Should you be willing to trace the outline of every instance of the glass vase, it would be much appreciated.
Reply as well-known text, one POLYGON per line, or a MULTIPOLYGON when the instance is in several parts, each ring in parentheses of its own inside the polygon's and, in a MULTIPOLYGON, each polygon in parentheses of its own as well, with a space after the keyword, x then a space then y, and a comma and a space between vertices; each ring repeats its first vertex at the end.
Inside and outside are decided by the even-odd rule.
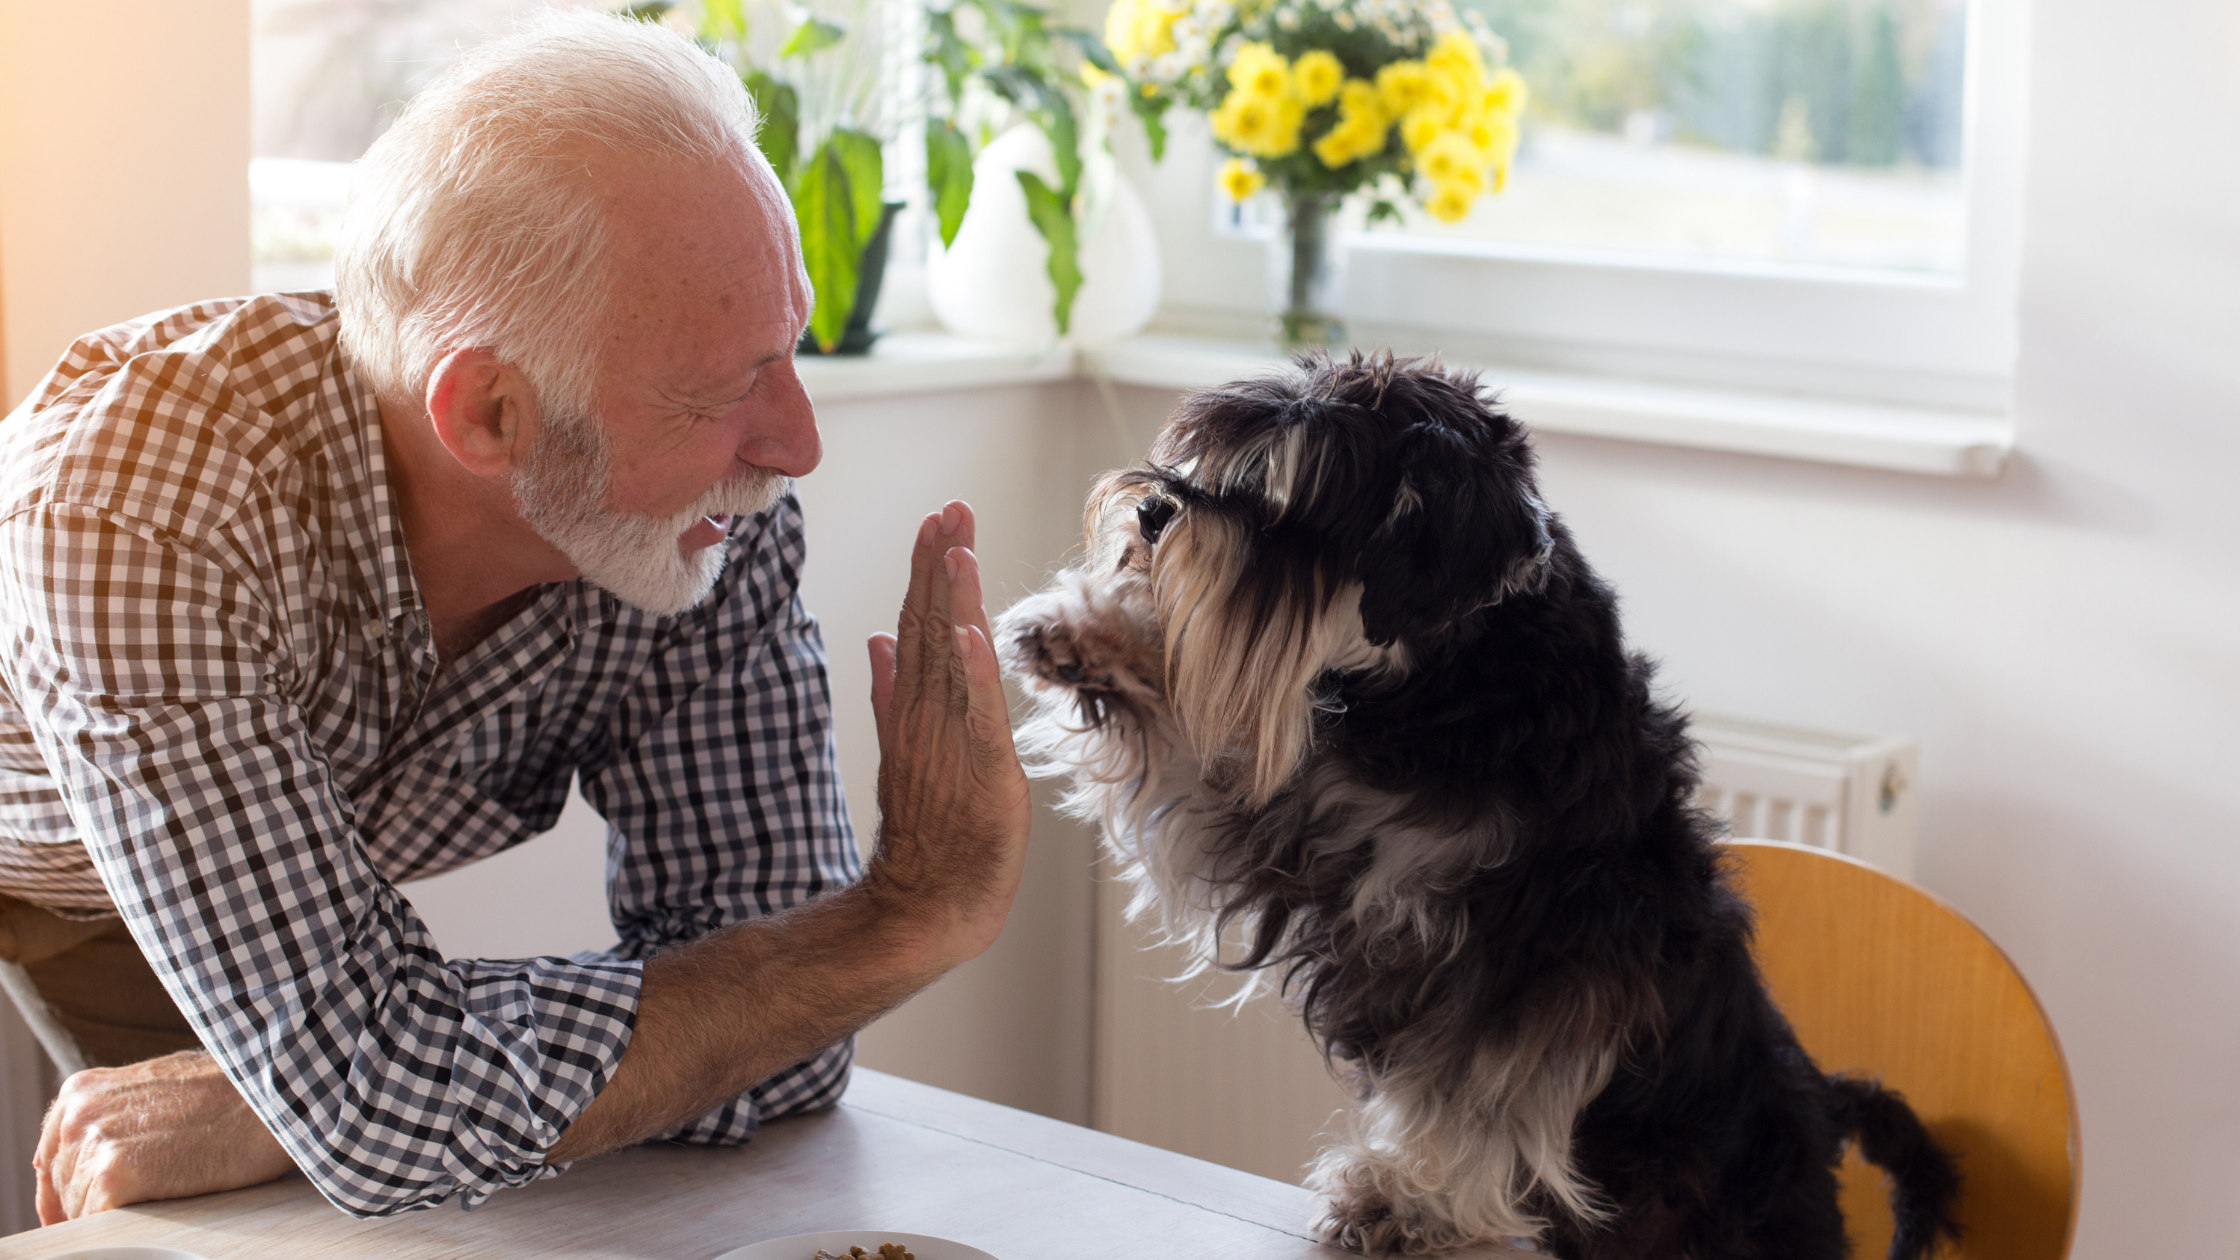
POLYGON ((1285 219, 1270 244, 1268 263, 1269 306, 1275 339, 1286 350, 1343 345, 1347 334, 1341 314, 1347 265, 1340 220, 1341 194, 1285 192, 1280 194, 1285 219))

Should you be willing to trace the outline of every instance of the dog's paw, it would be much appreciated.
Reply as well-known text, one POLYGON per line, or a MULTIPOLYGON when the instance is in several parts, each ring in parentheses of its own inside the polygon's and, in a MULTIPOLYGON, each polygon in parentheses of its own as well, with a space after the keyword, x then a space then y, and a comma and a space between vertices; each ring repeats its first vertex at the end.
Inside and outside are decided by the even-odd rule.
POLYGON ((1328 1200, 1315 1226, 1325 1240, 1335 1245, 1370 1256, 1408 1255, 1413 1256, 1433 1254, 1436 1250, 1420 1232, 1410 1227, 1383 1197, 1374 1193, 1328 1200))
POLYGON ((1136 705, 1158 702, 1162 695, 1156 635, 1122 600, 1089 585, 1080 575, 1068 571, 1051 589, 1028 598, 1006 611, 996 624, 997 651, 1006 669, 1033 687, 1052 688, 1079 696, 1108 698, 1136 705))
POLYGON ((1094 646, 1066 622, 1029 622, 1009 629, 1003 646, 1005 661, 1017 674, 1074 691, 1115 691, 1119 680, 1111 662, 1096 652, 1094 646))

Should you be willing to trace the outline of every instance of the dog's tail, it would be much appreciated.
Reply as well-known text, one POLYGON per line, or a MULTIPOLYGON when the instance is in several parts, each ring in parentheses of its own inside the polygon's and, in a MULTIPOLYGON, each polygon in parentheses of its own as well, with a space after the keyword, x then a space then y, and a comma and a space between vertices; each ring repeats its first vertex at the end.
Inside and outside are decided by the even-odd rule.
POLYGON ((1863 1158, 1889 1173, 1895 1230, 1889 1251, 1889 1260, 1928 1260, 1940 1236, 1957 1242, 1961 1232, 1953 1212, 1962 1180, 1952 1156, 1936 1143, 1900 1094, 1883 1088, 1878 1082, 1831 1074, 1831 1109, 1843 1133, 1856 1137, 1863 1158))

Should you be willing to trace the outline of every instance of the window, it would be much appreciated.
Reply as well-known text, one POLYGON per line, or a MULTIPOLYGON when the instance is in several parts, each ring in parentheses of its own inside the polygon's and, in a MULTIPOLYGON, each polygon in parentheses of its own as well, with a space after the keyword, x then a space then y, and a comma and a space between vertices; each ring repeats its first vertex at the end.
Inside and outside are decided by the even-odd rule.
POLYGON ((1967 4, 1954 0, 1482 0, 1475 7, 1509 40, 1512 61, 1535 87, 1533 118, 1510 192, 1480 201, 1477 215, 1450 230, 1428 223, 1417 228, 1464 240, 1719 260, 1959 275, 1964 269, 1966 208, 1964 128, 1967 4))
POLYGON ((408 97, 466 47, 509 30, 519 19, 553 7, 611 7, 592 0, 254 0, 251 7, 252 35, 252 284, 259 292, 321 288, 331 283, 334 242, 349 181, 349 163, 362 155, 408 97))
MULTIPOLYGON (((1981 412, 2004 411, 2011 360, 2020 191, 2022 0, 1469 0, 1509 42, 1512 59, 1535 89, 1524 145, 1507 189, 1451 228, 1428 220, 1353 234, 1347 313, 1362 338, 1427 344, 1477 361, 1773 391, 1794 391, 1981 412)), ((1134 163, 1159 200, 1195 196, 1215 214, 1162 213, 1170 312, 1182 324, 1239 327, 1256 313, 1256 235, 1266 234, 1268 207, 1222 207, 1195 135, 1178 136, 1162 169, 1134 163)))

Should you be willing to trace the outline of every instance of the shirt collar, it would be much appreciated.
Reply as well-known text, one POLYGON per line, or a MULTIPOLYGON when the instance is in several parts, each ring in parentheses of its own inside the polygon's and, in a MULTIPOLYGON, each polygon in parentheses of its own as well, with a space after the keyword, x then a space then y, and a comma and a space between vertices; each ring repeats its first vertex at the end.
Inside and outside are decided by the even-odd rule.
POLYGON ((342 513, 350 545, 356 553, 374 606, 367 611, 385 627, 395 625, 400 619, 420 613, 424 606, 412 569, 402 522, 387 471, 385 445, 378 401, 372 388, 349 362, 338 343, 332 348, 330 382, 337 396, 338 412, 345 428, 344 441, 354 443, 365 483, 347 497, 342 513))

